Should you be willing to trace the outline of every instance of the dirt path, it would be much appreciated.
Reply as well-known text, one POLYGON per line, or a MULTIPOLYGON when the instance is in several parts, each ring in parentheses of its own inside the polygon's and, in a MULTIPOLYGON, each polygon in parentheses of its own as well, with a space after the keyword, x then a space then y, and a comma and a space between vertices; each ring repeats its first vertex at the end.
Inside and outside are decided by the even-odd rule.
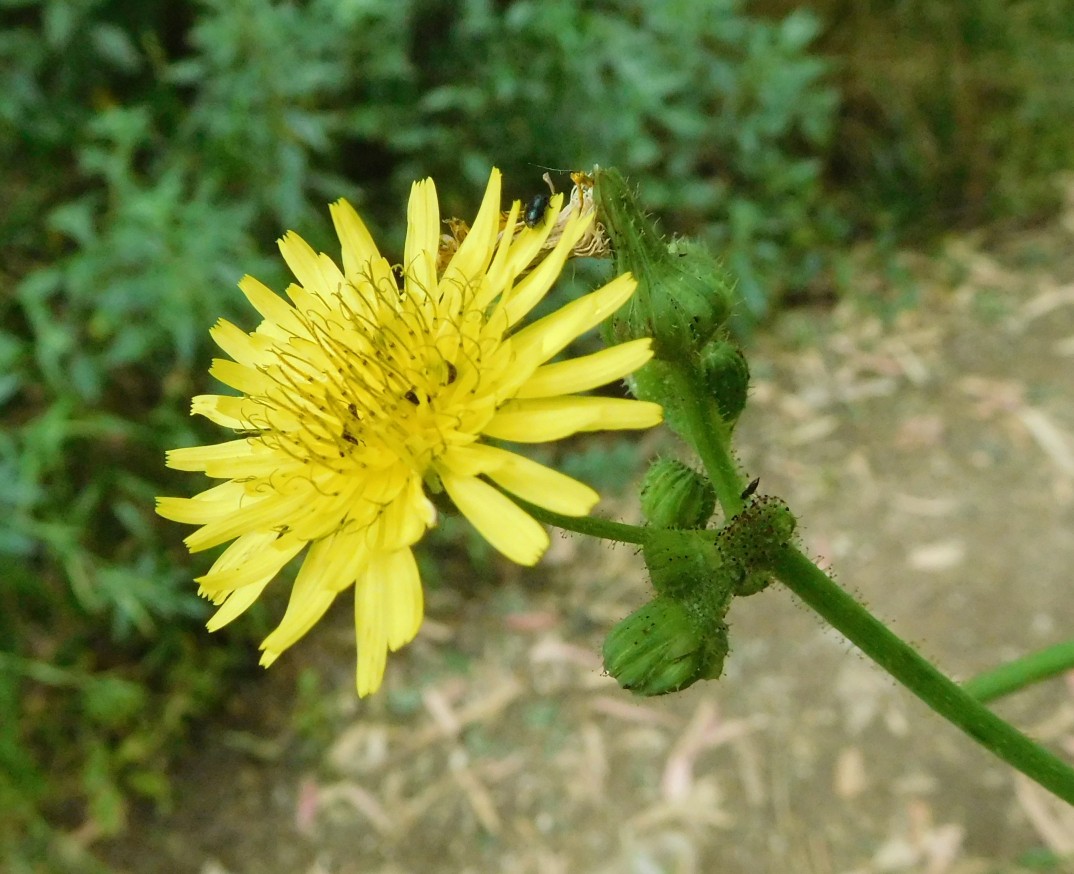
MULTIPOLYGON (((753 872, 987 874, 1068 870, 1052 854, 1074 852, 1074 812, 1023 782, 896 686, 781 589, 737 602, 731 614, 732 653, 724 678, 656 701, 632 698, 600 673, 602 632, 646 598, 639 560, 628 549, 604 550, 559 538, 538 574, 497 565, 503 580, 467 580, 465 595, 445 588, 429 594, 429 621, 418 641, 390 664, 387 692, 360 704, 352 693, 353 647, 348 609, 342 609, 268 674, 241 690, 233 729, 210 728, 179 779, 174 812, 146 822, 107 854, 116 866, 132 872, 223 874, 396 874, 441 871, 515 874, 753 872)), ((874 280, 855 306, 789 314, 752 350, 755 389, 738 437, 743 463, 765 492, 783 495, 802 520, 803 541, 875 612, 957 678, 1072 635, 1074 615, 1074 221, 1010 241, 1001 251, 961 238, 935 259, 908 258, 900 281, 874 280), (913 286, 921 299, 887 323, 879 316, 913 286)), ((1074 758, 1074 680, 1055 680, 1001 703, 999 711, 1054 748, 1074 758)))

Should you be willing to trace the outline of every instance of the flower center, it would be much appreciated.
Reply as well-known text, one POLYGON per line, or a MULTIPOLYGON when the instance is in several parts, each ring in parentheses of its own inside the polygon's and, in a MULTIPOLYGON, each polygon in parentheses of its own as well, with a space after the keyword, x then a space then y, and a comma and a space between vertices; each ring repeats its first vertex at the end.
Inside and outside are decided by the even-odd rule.
POLYGON ((484 312, 473 306, 474 292, 465 286, 442 282, 428 293, 408 277, 402 290, 393 280, 377 283, 368 278, 340 287, 332 305, 297 311, 301 329, 276 345, 277 362, 264 369, 275 385, 256 401, 261 404, 271 427, 261 435, 289 455, 343 474, 356 468, 381 469, 401 463, 421 474, 450 446, 473 442, 496 408, 486 368, 504 349, 500 337, 489 331, 484 312))

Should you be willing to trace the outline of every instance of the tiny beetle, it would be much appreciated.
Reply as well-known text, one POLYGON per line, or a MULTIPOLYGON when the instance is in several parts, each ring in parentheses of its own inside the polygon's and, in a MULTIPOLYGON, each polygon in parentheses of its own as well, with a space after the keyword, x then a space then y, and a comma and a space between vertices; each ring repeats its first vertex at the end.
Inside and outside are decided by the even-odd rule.
POLYGON ((546 194, 538 194, 531 198, 526 206, 524 214, 524 219, 525 225, 529 228, 534 228, 543 221, 550 199, 550 195, 546 194))

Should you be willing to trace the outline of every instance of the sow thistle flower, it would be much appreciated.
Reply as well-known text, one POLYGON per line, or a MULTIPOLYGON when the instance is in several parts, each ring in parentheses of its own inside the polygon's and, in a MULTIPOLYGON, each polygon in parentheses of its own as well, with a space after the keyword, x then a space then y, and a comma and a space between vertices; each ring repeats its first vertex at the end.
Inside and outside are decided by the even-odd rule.
POLYGON ((269 666, 319 620, 340 592, 354 586, 358 695, 370 695, 381 686, 387 655, 414 639, 423 618, 423 593, 412 548, 437 519, 428 494, 445 493, 495 549, 521 565, 534 565, 550 543, 547 531, 500 490, 561 514, 585 515, 599 499, 591 487, 486 440, 539 443, 590 430, 648 428, 662 419, 659 404, 578 394, 625 376, 651 358, 650 340, 639 339, 574 359, 551 362, 570 342, 614 313, 636 289, 628 274, 524 327, 519 324, 548 292, 570 253, 590 229, 593 213, 578 210, 561 224, 562 196, 553 198, 543 222, 516 232, 520 205, 516 202, 502 225, 500 173, 493 171, 477 218, 447 260, 441 257, 441 222, 434 184, 427 179, 412 186, 403 262, 394 266, 382 256, 356 211, 342 200, 329 207, 342 250, 342 267, 289 231, 278 245, 297 282, 286 288, 287 301, 249 275, 238 285, 264 321, 250 334, 221 319, 210 334, 230 359, 215 359, 209 373, 242 394, 195 396, 191 411, 238 433, 238 438, 219 444, 171 450, 166 459, 171 468, 201 472, 224 482, 191 498, 159 497, 157 511, 167 519, 201 526, 184 541, 193 553, 233 540, 199 582, 200 592, 220 607, 207 624, 214 631, 246 611, 287 562, 306 550, 281 623, 262 643, 261 665, 269 666), (552 227, 560 236, 553 247, 545 246, 552 227))

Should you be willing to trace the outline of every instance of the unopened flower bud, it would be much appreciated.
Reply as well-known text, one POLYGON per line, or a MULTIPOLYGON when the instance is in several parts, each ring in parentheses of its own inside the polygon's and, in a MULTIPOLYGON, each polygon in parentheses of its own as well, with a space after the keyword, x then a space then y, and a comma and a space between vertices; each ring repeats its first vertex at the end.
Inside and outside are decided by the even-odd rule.
POLYGON ((599 169, 595 175, 595 191, 598 211, 614 247, 619 271, 632 273, 638 282, 637 290, 627 305, 610 319, 610 341, 617 342, 652 336, 655 359, 682 360, 688 358, 706 342, 727 319, 730 313, 732 284, 728 274, 714 257, 701 245, 690 241, 676 240, 669 245, 657 233, 650 218, 642 211, 635 195, 619 172, 613 169, 599 169))
POLYGON ((769 579, 767 572, 775 562, 779 554, 791 540, 796 527, 796 520, 789 508, 781 499, 771 496, 760 496, 754 500, 719 533, 716 545, 722 560, 722 566, 736 595, 750 595, 762 590, 768 585, 769 579))
POLYGON ((714 510, 716 500, 714 488, 704 476, 677 459, 662 458, 656 460, 650 467, 641 486, 640 499, 643 512, 650 525, 660 528, 695 528, 703 526, 711 516, 714 510))
POLYGON ((708 628, 702 628, 697 617, 680 602, 669 597, 658 597, 617 624, 606 638, 603 650, 605 669, 625 688, 643 695, 659 695, 684 689, 700 679, 713 679, 720 675, 728 649, 726 627, 722 622, 708 628))
POLYGON ((717 338, 710 341, 701 352, 701 367, 706 387, 717 406, 721 417, 728 425, 733 425, 746 405, 749 380, 749 369, 747 360, 741 349, 736 343, 724 338, 717 338))
POLYGON ((643 554, 652 584, 658 593, 671 595, 681 600, 695 600, 703 597, 715 613, 725 609, 731 598, 726 585, 721 585, 723 560, 712 532, 665 529, 652 529, 643 546, 643 554))

